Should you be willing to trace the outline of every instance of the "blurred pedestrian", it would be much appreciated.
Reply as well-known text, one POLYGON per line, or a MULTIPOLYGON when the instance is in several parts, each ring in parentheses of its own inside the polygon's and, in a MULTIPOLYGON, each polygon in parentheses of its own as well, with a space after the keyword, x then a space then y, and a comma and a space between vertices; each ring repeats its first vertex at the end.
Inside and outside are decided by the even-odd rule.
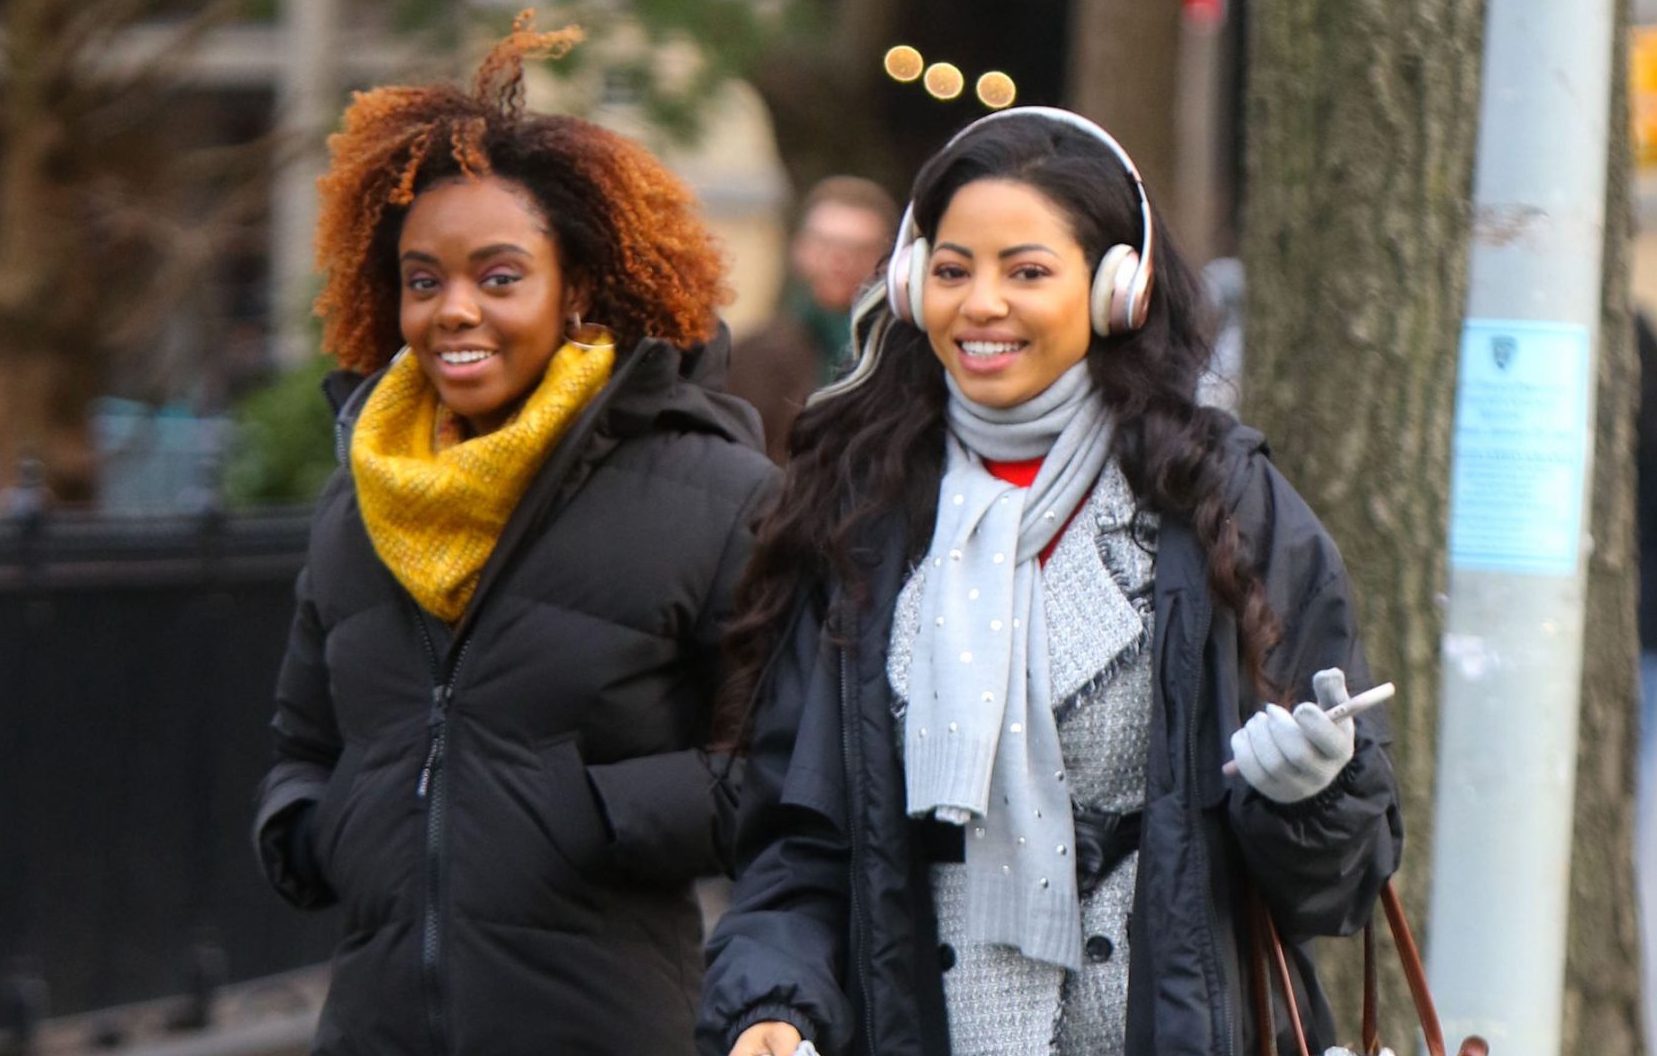
POLYGON ((373 375, 351 389, 337 421, 343 465, 320 498, 276 701, 276 762, 263 785, 254 834, 275 888, 302 908, 340 903, 345 927, 313 1047, 316 1053, 689 1053, 702 930, 691 880, 727 865, 732 801, 724 764, 704 749, 732 585, 750 550, 749 520, 772 486, 752 410, 710 387, 728 353, 715 310, 724 292, 720 257, 685 188, 639 145, 582 120, 523 110, 523 60, 568 49, 579 32, 534 33, 525 16, 483 62, 471 92, 447 85, 383 88, 357 95, 331 143, 317 236, 325 346, 345 368, 373 375))
MULTIPOLYGON (((968 127, 920 170, 886 287, 860 300, 854 323, 863 351, 853 371, 818 396, 800 419, 778 506, 765 519, 732 625, 734 704, 748 749, 732 907, 713 935, 698 1041, 704 1056, 787 1054, 804 1038, 826 1053, 979 1056, 1254 1053, 1261 1028, 1250 1006, 1250 890, 1262 898, 1285 937, 1313 1052, 1334 1041, 1307 940, 1360 929, 1400 852, 1401 824, 1382 717, 1333 718, 1323 710, 1369 684, 1342 559, 1314 514, 1270 463, 1260 434, 1194 399, 1209 352, 1199 334, 1200 286, 1154 216, 1128 155, 1096 125, 1064 110, 1003 110, 968 127)), ((1294 1052, 1286 1016, 1274 1041, 1294 1052)))
POLYGON ((849 315, 855 296, 874 271, 892 241, 898 216, 891 195, 870 180, 840 174, 821 181, 806 195, 790 248, 790 274, 779 311, 760 331, 737 343, 732 359, 729 390, 756 406, 763 422, 768 453, 779 465, 786 457, 788 432, 809 394, 832 379, 844 363, 851 336, 849 315))

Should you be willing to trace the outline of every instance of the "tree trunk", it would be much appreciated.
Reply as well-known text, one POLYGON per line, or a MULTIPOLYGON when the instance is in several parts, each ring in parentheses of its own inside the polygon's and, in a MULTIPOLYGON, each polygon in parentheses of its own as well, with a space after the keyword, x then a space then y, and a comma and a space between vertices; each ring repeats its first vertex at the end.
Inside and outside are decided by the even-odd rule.
POLYGON ((14 0, 4 17, 8 65, 0 101, 0 218, 0 376, 7 379, 0 394, 0 490, 17 482, 21 458, 37 459, 44 465, 46 486, 59 500, 82 501, 92 498, 95 464, 85 411, 97 384, 89 344, 61 341, 65 333, 74 334, 88 313, 73 291, 66 291, 55 281, 63 274, 56 265, 72 254, 73 226, 65 227, 64 190, 52 174, 61 171, 67 131, 53 115, 54 97, 62 91, 61 36, 70 12, 49 0, 14 0))
POLYGON ((1072 0, 1068 96, 1071 107, 1104 125, 1133 157, 1150 189, 1161 191, 1161 198, 1173 202, 1179 183, 1176 108, 1180 98, 1179 57, 1181 8, 1178 2, 1137 2, 1133 0, 1072 0))
MULTIPOLYGON (((1275 440, 1275 460, 1338 539, 1353 576, 1369 659, 1376 678, 1397 683, 1399 697, 1388 706, 1408 837, 1399 886, 1418 928, 1422 928, 1430 854, 1438 690, 1455 364, 1466 293, 1472 167, 1476 142, 1483 0, 1268 0, 1250 9, 1242 254, 1248 278, 1244 411, 1275 440)), ((1346 1042, 1356 1042, 1361 988, 1357 943, 1330 943, 1324 957, 1324 974, 1346 1042)), ((1401 977, 1383 975, 1383 1038, 1402 1049, 1415 1031, 1401 977)))
MULTIPOLYGON (((268 147, 256 143, 205 150, 213 134, 192 118, 182 59, 228 11, 228 3, 205 4, 185 18, 169 20, 169 42, 155 56, 141 57, 123 40, 125 30, 154 19, 156 4, 125 0, 9 0, 0 10, 0 302, 0 472, 0 489, 16 479, 20 456, 42 462, 46 487, 61 502, 91 501, 98 465, 88 416, 93 398, 108 391, 118 360, 154 365, 163 330, 181 320, 204 322, 208 311, 186 305, 229 279, 215 254, 245 232, 241 226, 266 188, 250 164, 268 159, 268 147)), ((212 366, 189 371, 209 391, 212 366)))
POLYGON ((1638 931, 1632 855, 1636 753, 1639 740, 1636 613, 1639 573, 1634 511, 1636 430, 1640 387, 1630 291, 1632 211, 1627 73, 1628 3, 1618 3, 1614 53, 1603 282, 1604 294, 1597 379, 1594 461, 1589 530, 1593 542, 1588 570, 1566 974, 1563 1045, 1566 1052, 1618 1054, 1642 1052, 1638 931))
POLYGON ((896 28, 909 5, 892 0, 848 0, 835 11, 831 29, 821 37, 808 40, 786 39, 777 45, 751 77, 772 115, 779 153, 797 193, 804 194, 816 181, 831 174, 852 173, 872 178, 898 193, 912 174, 900 171, 891 146, 895 131, 885 124, 876 101, 883 49, 900 38, 896 28))

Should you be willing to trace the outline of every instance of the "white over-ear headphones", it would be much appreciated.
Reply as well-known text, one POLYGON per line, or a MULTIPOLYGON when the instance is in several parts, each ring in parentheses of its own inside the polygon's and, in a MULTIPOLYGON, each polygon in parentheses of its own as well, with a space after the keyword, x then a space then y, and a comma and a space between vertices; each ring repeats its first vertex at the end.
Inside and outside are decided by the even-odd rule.
MULTIPOLYGON (((1090 317, 1093 330, 1101 336, 1124 333, 1142 327, 1148 312, 1153 276, 1153 230, 1151 210, 1138 169, 1121 145, 1099 125, 1068 110, 1043 106, 1026 106, 997 111, 972 122, 949 140, 944 151, 986 123, 1022 116, 1040 117, 1071 126, 1100 140, 1116 157, 1132 179, 1141 214, 1143 237, 1139 249, 1120 243, 1106 249, 1096 269, 1090 294, 1090 317)), ((886 273, 886 297, 893 315, 918 327, 922 318, 922 294, 930 250, 914 219, 914 201, 906 204, 886 273)))

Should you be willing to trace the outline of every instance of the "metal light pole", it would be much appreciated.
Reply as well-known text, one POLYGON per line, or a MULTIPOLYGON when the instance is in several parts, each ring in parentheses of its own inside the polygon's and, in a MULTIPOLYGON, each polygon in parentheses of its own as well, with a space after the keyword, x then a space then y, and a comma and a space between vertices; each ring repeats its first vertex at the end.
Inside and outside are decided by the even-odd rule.
POLYGON ((1450 528, 1450 596, 1445 641, 1428 966, 1448 1037, 1479 1032, 1503 1055, 1559 1054, 1588 538, 1584 529, 1592 457, 1594 364, 1598 347, 1614 0, 1490 0, 1487 18, 1468 309, 1458 376, 1450 528))

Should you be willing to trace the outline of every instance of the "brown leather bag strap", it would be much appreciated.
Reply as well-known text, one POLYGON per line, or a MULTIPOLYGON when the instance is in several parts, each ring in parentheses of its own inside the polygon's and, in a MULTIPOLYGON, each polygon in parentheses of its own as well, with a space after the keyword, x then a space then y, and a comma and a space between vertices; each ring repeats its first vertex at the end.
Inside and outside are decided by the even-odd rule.
POLYGON ((1251 920, 1251 933, 1254 949, 1254 983, 1253 988, 1258 1050, 1261 1056, 1276 1056, 1276 1027, 1270 991, 1272 976, 1277 979, 1295 1039, 1297 1056, 1310 1056, 1284 947, 1269 910, 1260 894, 1250 884, 1247 897, 1251 920))
MULTIPOLYGON (((1388 878, 1381 891, 1380 897, 1426 1041, 1430 1056, 1444 1056, 1444 1044, 1442 1031, 1419 952, 1405 915, 1401 900, 1388 878)), ((1461 1052, 1468 1053, 1468 1044, 1464 1042, 1461 1052)), ((1483 1047, 1482 1039, 1469 1039, 1483 1047)))
POLYGON ((1285 949, 1272 919, 1267 912, 1266 923, 1276 968, 1281 984, 1283 996, 1296 1043, 1296 1050, 1299 1056, 1310 1056, 1302 1018, 1298 1008, 1298 1003, 1288 966, 1285 949))
MULTIPOLYGON (((1404 913, 1403 905, 1389 878, 1381 888, 1380 899, 1412 997, 1430 1056, 1445 1056, 1443 1035, 1418 948, 1404 913)), ((1372 1056, 1380 1052, 1378 1024, 1378 990, 1372 922, 1365 927, 1364 950, 1364 980, 1363 1047, 1372 1056)), ((1290 1011, 1296 1018, 1296 1033, 1299 1053, 1306 1054, 1307 1049, 1293 995, 1293 989, 1281 940, 1262 902, 1259 911, 1265 914, 1264 926, 1253 929, 1256 941, 1265 943, 1267 958, 1275 968, 1279 985, 1285 994, 1290 1011)), ((1488 1056, 1488 1044, 1474 1034, 1464 1039, 1459 1049, 1459 1056, 1488 1056)), ((1269 1051, 1269 1042, 1262 1045, 1262 1053, 1269 1051)))
POLYGON ((1257 892, 1250 885, 1247 895, 1247 905, 1250 916, 1251 953, 1250 962, 1251 992, 1257 1035, 1257 1049, 1259 1056, 1275 1056, 1275 1025, 1270 992, 1273 966, 1268 949, 1265 923, 1267 912, 1257 892))

